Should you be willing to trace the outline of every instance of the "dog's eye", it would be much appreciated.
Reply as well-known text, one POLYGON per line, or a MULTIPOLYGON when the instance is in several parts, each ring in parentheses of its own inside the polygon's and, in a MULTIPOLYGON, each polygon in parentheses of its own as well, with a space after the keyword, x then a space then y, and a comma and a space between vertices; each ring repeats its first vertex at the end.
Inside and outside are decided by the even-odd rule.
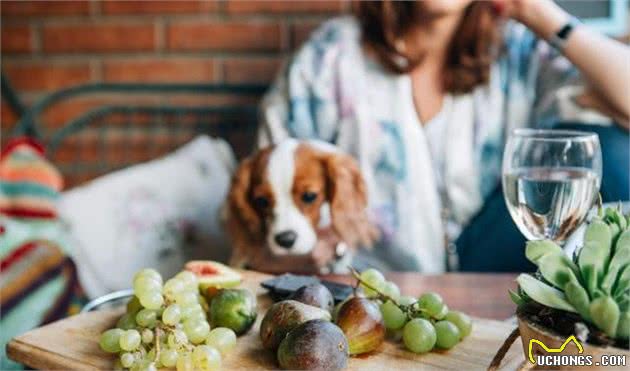
POLYGON ((253 203, 255 207, 262 210, 267 208, 268 206, 269 208, 269 201, 266 197, 262 196, 258 196, 253 199, 253 203))
POLYGON ((302 201, 305 203, 309 204, 313 202, 317 199, 317 193, 311 192, 304 192, 301 197, 302 201))

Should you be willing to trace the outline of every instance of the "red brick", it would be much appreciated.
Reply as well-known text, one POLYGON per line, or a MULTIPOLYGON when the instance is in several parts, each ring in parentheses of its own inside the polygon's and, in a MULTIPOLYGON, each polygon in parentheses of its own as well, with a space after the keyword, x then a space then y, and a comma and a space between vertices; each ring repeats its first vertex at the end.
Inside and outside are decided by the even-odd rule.
POLYGON ((124 60, 106 61, 104 65, 104 80, 108 81, 125 82, 194 82, 213 81, 215 74, 213 61, 207 58, 199 59, 183 58, 185 59, 136 60, 124 60))
POLYGON ((175 1, 172 0, 168 1, 159 0, 129 1, 110 0, 102 2, 102 10, 104 14, 162 14, 185 13, 192 13, 214 11, 218 8, 217 1, 211 0, 199 0, 191 1, 187 0, 175 1))
POLYGON ((228 50, 232 51, 243 50, 253 51, 276 50, 281 49, 281 33, 279 24, 268 22, 238 22, 202 23, 183 21, 170 24, 167 31, 167 44, 169 49, 174 50, 228 50))
POLYGON ((50 128, 57 128, 67 124, 70 120, 75 119, 84 114, 92 110, 105 105, 151 105, 159 103, 159 99, 155 97, 138 96, 133 94, 129 95, 117 94, 104 94, 101 95, 78 97, 60 101, 52 106, 43 113, 42 118, 45 125, 50 128))
POLYGON ((226 11, 231 14, 258 13, 278 14, 293 13, 334 13, 342 11, 345 6, 344 1, 340 0, 334 0, 330 1, 326 0, 308 1, 288 1, 284 0, 274 1, 254 1, 230 0, 226 5, 226 11))
POLYGON ((26 64, 4 64, 3 69, 15 89, 27 91, 53 90, 87 82, 90 80, 90 69, 88 64, 56 65, 48 63, 26 64))
POLYGON ((2 100, 0 106, 0 126, 4 134, 10 133, 12 129, 18 118, 16 112, 13 111, 9 105, 9 104, 2 100))
POLYGON ((27 53, 33 51, 32 40, 32 32, 30 27, 25 25, 8 26, 2 25, 1 30, 1 41, 2 47, 1 49, 3 53, 27 53))
POLYGON ((280 59, 274 58, 256 58, 246 57, 248 58, 229 59, 224 62, 224 77, 226 82, 235 83, 267 83, 273 80, 277 73, 281 63, 280 59))
POLYGON ((155 34, 154 26, 149 23, 144 23, 140 24, 99 24, 53 25, 45 26, 43 30, 43 48, 45 52, 57 53, 60 52, 107 52, 136 51, 151 50, 155 48, 155 34))
POLYGON ((291 28, 292 37, 291 40, 291 48, 293 49, 297 48, 303 44, 307 40, 311 34, 322 22, 301 22, 294 24, 291 28))
POLYGON ((89 1, 85 0, 81 0, 77 1, 2 1, 0 4, 0 11, 3 17, 26 16, 44 16, 67 15, 85 15, 89 14, 89 1))

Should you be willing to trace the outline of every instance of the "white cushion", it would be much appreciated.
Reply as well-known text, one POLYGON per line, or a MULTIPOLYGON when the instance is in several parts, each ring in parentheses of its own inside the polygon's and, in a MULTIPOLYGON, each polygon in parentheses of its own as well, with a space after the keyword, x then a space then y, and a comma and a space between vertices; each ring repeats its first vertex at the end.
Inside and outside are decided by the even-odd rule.
POLYGON ((226 261, 229 255, 229 249, 222 229, 219 215, 235 164, 235 159, 228 145, 224 141, 200 136, 181 148, 165 157, 108 174, 62 194, 59 206, 60 217, 67 225, 76 244, 73 250, 81 282, 88 295, 93 298, 112 291, 131 287, 133 273, 145 267, 153 267, 168 277, 181 270, 186 260, 199 258, 226 261))

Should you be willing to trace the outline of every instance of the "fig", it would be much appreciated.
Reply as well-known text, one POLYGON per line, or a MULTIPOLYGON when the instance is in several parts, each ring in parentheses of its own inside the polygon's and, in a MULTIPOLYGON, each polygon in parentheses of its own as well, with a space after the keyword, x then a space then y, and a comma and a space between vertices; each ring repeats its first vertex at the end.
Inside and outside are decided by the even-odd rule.
POLYGON ((216 294, 210 304, 209 319, 212 328, 219 327, 226 327, 231 329, 238 335, 246 333, 253 325, 257 316, 257 309, 256 298, 250 291, 243 289, 223 289, 216 294))
POLYGON ((373 302, 368 299, 359 297, 353 297, 344 303, 339 310, 336 320, 336 324, 342 329, 348 341, 350 355, 355 355, 369 352, 375 350, 383 343, 386 334, 383 318, 378 306, 373 302))
POLYGON ((239 285, 242 280, 240 273, 220 263, 212 261, 191 261, 185 264, 184 270, 194 273, 197 277, 201 292, 204 293, 209 289, 233 288, 239 285))
POLYGON ((346 367, 348 359, 348 343, 341 329, 330 322, 322 319, 315 319, 303 323, 290 331, 280 344, 277 354, 277 358, 281 368, 295 370, 341 370, 346 367))
POLYGON ((289 299, 320 308, 329 312, 332 312, 334 305, 334 299, 332 294, 327 287, 319 283, 315 283, 303 286, 302 286, 291 295, 289 299))
POLYGON ((260 330, 260 335, 264 348, 269 349, 276 350, 289 331, 301 324, 307 321, 315 319, 322 319, 330 321, 330 314, 320 308, 305 304, 292 300, 286 300, 273 304, 265 315, 261 323, 260 330))

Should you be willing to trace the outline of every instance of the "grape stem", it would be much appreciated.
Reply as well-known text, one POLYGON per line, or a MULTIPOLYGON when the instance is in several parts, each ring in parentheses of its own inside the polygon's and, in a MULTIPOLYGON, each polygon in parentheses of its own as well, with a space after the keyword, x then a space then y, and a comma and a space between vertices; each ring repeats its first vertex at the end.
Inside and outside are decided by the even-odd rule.
POLYGON ((355 285, 355 296, 356 294, 356 289, 360 284, 377 293, 376 299, 383 301, 383 302, 390 301, 409 316, 410 318, 414 318, 423 313, 429 313, 423 308, 416 308, 417 301, 409 305, 405 305, 399 304, 397 300, 386 294, 385 294, 378 289, 363 280, 360 276, 360 274, 354 267, 350 266, 349 268, 352 275, 357 281, 357 285, 355 285))
POLYGON ((157 328, 154 331, 156 348, 155 360, 159 360, 160 354, 160 340, 161 330, 159 327, 155 327, 157 328))

